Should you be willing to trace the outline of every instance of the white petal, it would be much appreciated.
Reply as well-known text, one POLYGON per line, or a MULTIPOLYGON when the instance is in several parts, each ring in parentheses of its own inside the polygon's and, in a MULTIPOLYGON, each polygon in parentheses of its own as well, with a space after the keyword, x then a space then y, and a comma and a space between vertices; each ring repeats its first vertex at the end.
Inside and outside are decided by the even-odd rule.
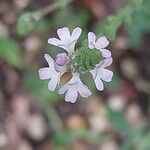
POLYGON ((61 41, 55 38, 49 38, 47 42, 52 45, 57 46, 61 45, 63 43, 61 41))
POLYGON ((51 72, 50 68, 46 67, 44 68, 39 69, 39 71, 38 71, 40 79, 43 80, 50 79, 51 77, 50 72, 51 74, 50 70, 51 72))
POLYGON ((66 84, 60 88, 58 92, 59 94, 63 94, 68 90, 69 86, 66 84))
POLYGON ((91 92, 88 88, 88 87, 82 84, 80 84, 78 88, 78 92, 79 92, 81 96, 87 98, 93 94, 91 92))
POLYGON ((66 92, 65 101, 68 102, 74 103, 77 99, 78 93, 76 87, 74 86, 75 87, 70 87, 68 91, 66 92))
POLYGON ((70 43, 63 46, 60 46, 67 51, 70 57, 74 51, 75 47, 76 41, 74 41, 70 43))
POLYGON ((112 63, 113 61, 111 56, 110 58, 106 58, 106 59, 102 61, 101 66, 103 68, 110 66, 112 63))
POLYGON ((82 32, 82 29, 78 27, 74 29, 71 36, 71 41, 75 41, 74 40, 77 42, 77 41, 80 36, 82 32))
POLYGON ((103 80, 107 82, 110 82, 111 81, 113 76, 113 72, 109 70, 103 68, 99 69, 99 71, 98 76, 103 80))
POLYGON ((54 61, 51 57, 50 55, 46 54, 45 53, 44 57, 49 65, 49 67, 55 66, 54 65, 54 61))
POLYGON ((80 82, 79 74, 75 73, 71 76, 73 76, 69 82, 66 84, 74 84, 78 82, 80 82))
POLYGON ((67 41, 61 41, 55 38, 50 38, 48 41, 49 44, 54 45, 61 48, 65 49, 68 53, 71 48, 71 51, 74 51, 75 42, 73 42, 71 43, 70 39, 67 41), (69 43, 68 44, 68 42, 69 42, 69 43))
POLYGON ((59 37, 62 41, 63 42, 69 41, 67 40, 70 39, 70 32, 68 28, 66 27, 60 29, 59 30, 58 28, 57 33, 59 37))
POLYGON ((93 32, 89 32, 88 34, 88 38, 89 48, 91 49, 95 48, 96 37, 94 33, 93 32))
POLYGON ((106 37, 103 36, 99 38, 96 43, 96 47, 99 49, 101 49, 107 47, 109 44, 109 42, 106 37))
POLYGON ((60 77, 58 75, 54 77, 49 81, 48 86, 48 88, 50 91, 54 91, 56 87, 60 80, 60 77))
POLYGON ((92 73, 93 79, 95 79, 98 71, 97 69, 94 69, 90 71, 91 75, 92 73))
POLYGON ((96 77, 94 81, 97 89, 100 91, 101 91, 105 88, 104 87, 103 83, 99 77, 96 77))
POLYGON ((109 50, 105 49, 101 49, 102 55, 104 58, 108 58, 111 57, 111 52, 109 50))

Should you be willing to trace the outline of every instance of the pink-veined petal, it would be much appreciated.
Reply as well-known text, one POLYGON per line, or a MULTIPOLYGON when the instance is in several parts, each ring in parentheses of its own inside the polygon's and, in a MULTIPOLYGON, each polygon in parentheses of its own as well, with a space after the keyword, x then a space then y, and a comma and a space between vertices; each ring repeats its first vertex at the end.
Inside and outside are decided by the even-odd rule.
POLYGON ((99 71, 98 76, 103 80, 107 82, 110 82, 111 81, 113 76, 113 72, 109 70, 103 68, 99 69, 99 71))
POLYGON ((95 48, 96 37, 94 33, 93 32, 89 32, 88 34, 88 38, 89 48, 91 49, 95 48))
POLYGON ((105 36, 103 36, 99 38, 96 43, 96 47, 97 49, 101 49, 107 47, 109 44, 109 42, 105 36))
POLYGON ((39 69, 38 74, 39 72, 39 78, 42 80, 50 79, 51 78, 50 71, 51 71, 50 68, 46 67, 44 68, 39 69))
POLYGON ((70 32, 68 28, 66 27, 64 27, 59 29, 58 28, 57 33, 62 42, 65 42, 69 40, 70 38, 70 32))

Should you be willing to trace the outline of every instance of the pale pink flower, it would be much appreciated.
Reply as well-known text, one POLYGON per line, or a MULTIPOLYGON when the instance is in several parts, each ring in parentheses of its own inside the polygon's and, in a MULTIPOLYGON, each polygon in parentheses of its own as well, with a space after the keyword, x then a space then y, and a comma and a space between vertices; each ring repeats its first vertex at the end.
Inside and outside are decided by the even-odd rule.
POLYGON ((105 88, 104 87, 102 80, 106 82, 110 82, 111 81, 113 76, 113 72, 105 68, 111 65, 112 63, 112 58, 110 57, 111 58, 107 58, 99 63, 99 64, 96 65, 94 69, 89 72, 92 74, 96 87, 99 91, 101 91, 105 88))
POLYGON ((107 58, 111 57, 111 52, 105 48, 109 45, 109 42, 105 36, 103 36, 96 40, 96 37, 94 33, 93 32, 89 32, 88 34, 88 38, 89 48, 92 49, 96 48, 97 49, 101 51, 102 52, 102 56, 105 58, 107 58))
POLYGON ((60 40, 55 38, 50 38, 48 39, 48 43, 59 47, 65 49, 68 53, 68 55, 72 55, 73 51, 74 53, 75 45, 82 32, 82 29, 78 27, 73 30, 72 35, 70 32, 68 28, 66 27, 63 28, 57 30, 58 37, 59 35, 60 40))
POLYGON ((83 97, 87 98, 92 95, 91 91, 89 90, 87 86, 82 83, 80 79, 79 74, 75 73, 74 75, 73 73, 73 76, 70 81, 60 88, 59 93, 60 94, 64 94, 66 91, 65 101, 68 102, 74 103, 77 99, 78 95, 78 93, 83 97))
POLYGON ((67 67, 66 66, 62 66, 62 67, 57 65, 53 59, 47 54, 44 55, 44 56, 49 66, 50 67, 46 67, 39 69, 39 76, 41 80, 51 79, 48 84, 48 88, 50 91, 54 91, 57 85, 57 83, 58 85, 60 81, 60 77, 67 71, 67 67))

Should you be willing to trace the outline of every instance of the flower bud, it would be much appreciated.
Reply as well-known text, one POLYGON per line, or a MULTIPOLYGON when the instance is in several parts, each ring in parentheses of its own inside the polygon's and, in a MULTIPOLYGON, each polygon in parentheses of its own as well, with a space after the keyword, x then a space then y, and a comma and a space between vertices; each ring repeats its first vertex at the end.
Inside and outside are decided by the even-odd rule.
POLYGON ((58 55, 57 53, 56 59, 57 60, 55 60, 58 65, 61 66, 65 65, 67 61, 67 57, 66 53, 59 53, 58 55))

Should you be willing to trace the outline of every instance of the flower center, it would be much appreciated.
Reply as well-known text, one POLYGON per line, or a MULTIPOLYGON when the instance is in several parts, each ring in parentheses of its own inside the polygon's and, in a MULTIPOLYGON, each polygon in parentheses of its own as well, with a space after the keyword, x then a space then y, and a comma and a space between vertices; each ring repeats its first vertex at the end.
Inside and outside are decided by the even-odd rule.
POLYGON ((74 61, 73 59, 73 64, 77 69, 80 73, 84 73, 91 70, 92 69, 94 69, 95 65, 99 63, 100 62, 102 57, 99 51, 95 49, 92 50, 88 48, 89 49, 81 48, 79 50, 78 48, 74 61))

